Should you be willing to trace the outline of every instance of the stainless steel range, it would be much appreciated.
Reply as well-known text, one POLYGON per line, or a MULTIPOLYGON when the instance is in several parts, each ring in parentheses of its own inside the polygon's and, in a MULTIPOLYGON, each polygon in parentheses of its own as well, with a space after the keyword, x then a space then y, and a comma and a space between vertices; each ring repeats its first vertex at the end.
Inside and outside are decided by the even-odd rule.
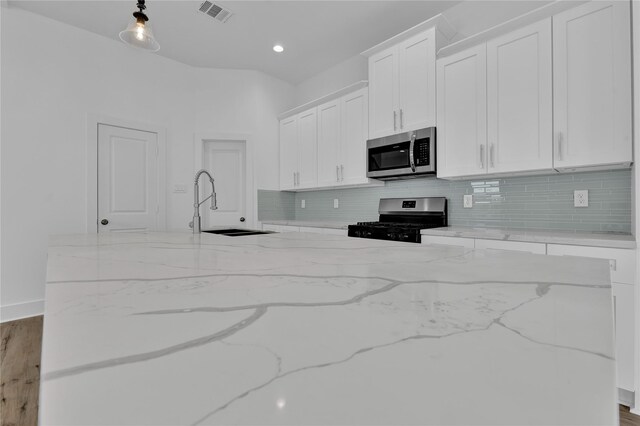
POLYGON ((359 222, 355 225, 348 225, 348 236, 364 238, 390 240, 420 243, 421 239, 420 229, 447 227, 447 199, 443 197, 424 197, 420 198, 382 198, 379 203, 379 222, 359 222))

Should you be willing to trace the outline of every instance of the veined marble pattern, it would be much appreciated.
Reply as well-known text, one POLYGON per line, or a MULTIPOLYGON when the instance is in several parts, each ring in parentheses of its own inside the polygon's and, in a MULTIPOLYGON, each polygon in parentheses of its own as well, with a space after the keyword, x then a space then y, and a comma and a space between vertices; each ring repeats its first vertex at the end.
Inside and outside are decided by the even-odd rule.
POLYGON ((40 422, 44 425, 134 424, 371 425, 452 424, 462 425, 569 424, 615 424, 616 416, 612 313, 608 263, 598 260, 494 251, 480 251, 315 234, 291 233, 238 237, 174 233, 57 236, 50 242, 44 331, 40 422))

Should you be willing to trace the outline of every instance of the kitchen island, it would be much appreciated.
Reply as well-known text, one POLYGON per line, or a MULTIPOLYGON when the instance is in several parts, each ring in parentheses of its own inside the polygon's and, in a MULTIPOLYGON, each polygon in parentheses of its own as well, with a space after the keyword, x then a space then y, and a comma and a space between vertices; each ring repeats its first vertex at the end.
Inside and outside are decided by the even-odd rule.
POLYGON ((136 233, 57 236, 50 240, 44 326, 40 422, 44 425, 134 424, 375 425, 615 424, 617 420, 611 296, 608 262, 598 260, 361 239, 319 234, 291 233, 236 237, 182 233, 136 233))

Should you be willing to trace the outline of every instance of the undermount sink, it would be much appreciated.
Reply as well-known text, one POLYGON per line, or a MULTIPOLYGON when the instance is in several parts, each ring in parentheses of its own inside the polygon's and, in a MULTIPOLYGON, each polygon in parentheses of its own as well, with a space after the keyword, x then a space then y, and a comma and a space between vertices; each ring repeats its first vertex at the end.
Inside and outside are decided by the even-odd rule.
POLYGON ((247 229, 237 229, 231 228, 229 229, 205 230, 201 231, 204 233, 208 233, 234 237, 241 236, 269 234, 274 232, 268 231, 255 230, 247 229))

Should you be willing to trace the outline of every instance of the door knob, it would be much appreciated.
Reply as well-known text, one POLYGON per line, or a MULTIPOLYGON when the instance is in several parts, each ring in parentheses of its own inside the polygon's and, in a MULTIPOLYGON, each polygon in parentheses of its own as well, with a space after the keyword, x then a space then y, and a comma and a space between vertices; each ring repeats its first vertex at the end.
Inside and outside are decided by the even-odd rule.
POLYGON ((106 225, 110 222, 106 219, 102 219, 100 223, 103 225, 106 225))
POLYGON ((245 222, 245 218, 243 217, 241 217, 240 220, 240 222, 245 222))

